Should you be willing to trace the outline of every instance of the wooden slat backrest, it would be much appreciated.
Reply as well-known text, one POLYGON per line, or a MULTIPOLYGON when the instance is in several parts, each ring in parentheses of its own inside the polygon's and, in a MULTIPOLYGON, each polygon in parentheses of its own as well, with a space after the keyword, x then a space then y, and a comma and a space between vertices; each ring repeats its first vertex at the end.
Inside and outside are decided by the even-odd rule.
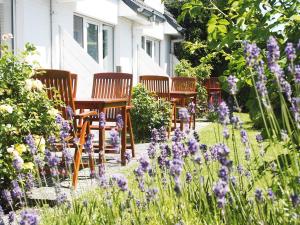
POLYGON ((77 87, 77 76, 78 78, 77 74, 72 73, 71 75, 71 79, 73 94, 72 93, 74 99, 75 97, 76 99, 77 87))
MULTIPOLYGON (((131 100, 132 86, 132 81, 133 77, 132 74, 124 73, 116 73, 110 72, 112 73, 100 73, 94 74, 93 83, 92 94, 92 98, 104 98, 108 99, 121 98, 126 98, 128 99, 128 103, 129 105, 131 100)), ((106 112, 106 119, 115 119, 116 115, 120 113, 120 109, 107 109, 106 112)))
POLYGON ((219 77, 210 77, 207 81, 206 79, 205 85, 207 89, 213 89, 211 88, 216 89, 221 89, 220 84, 218 78, 219 77))
POLYGON ((169 100, 170 100, 170 92, 169 77, 165 76, 151 75, 143 75, 139 76, 139 78, 140 83, 148 90, 156 94, 158 98, 163 98, 169 100))
MULTIPOLYGON (((75 112, 74 96, 73 87, 72 82, 71 73, 67 71, 59 70, 46 69, 42 69, 37 72, 39 73, 35 75, 36 80, 37 79, 38 79, 46 86, 48 95, 49 98, 55 100, 56 97, 57 97, 62 101, 64 102, 66 106, 70 106, 73 110, 75 112), (56 92, 60 95, 56 96, 56 92)), ((57 106, 56 106, 58 110, 60 110, 64 118, 67 119, 66 114, 65 107, 57 106)))
POLYGON ((173 77, 172 80, 171 91, 178 91, 191 92, 195 92, 196 90, 196 78, 188 77, 173 77))

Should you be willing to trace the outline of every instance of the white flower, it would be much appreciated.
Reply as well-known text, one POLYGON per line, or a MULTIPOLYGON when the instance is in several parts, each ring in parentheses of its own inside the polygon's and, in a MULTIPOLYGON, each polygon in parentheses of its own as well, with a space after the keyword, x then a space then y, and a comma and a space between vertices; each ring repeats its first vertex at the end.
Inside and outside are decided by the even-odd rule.
POLYGON ((30 91, 32 90, 32 85, 33 87, 32 80, 31 79, 27 79, 25 82, 25 88, 24 86, 25 90, 30 91))
POLYGON ((7 148, 7 152, 9 153, 13 153, 14 151, 14 146, 10 146, 12 147, 7 148))
POLYGON ((2 38, 3 41, 6 41, 13 38, 13 35, 10 33, 6 33, 8 34, 3 34, 1 38, 2 38))
POLYGON ((9 105, 5 104, 4 105, 0 105, 0 111, 5 112, 5 111, 9 113, 10 115, 13 111, 13 107, 9 105))
POLYGON ((43 85, 41 81, 39 80, 36 80, 32 81, 32 88, 38 90, 36 91, 41 91, 43 89, 43 85))
POLYGON ((48 113, 49 115, 54 117, 58 115, 59 111, 57 109, 53 108, 49 110, 48 109, 48 113))
POLYGON ((19 155, 18 151, 14 150, 12 153, 14 157, 14 158, 19 157, 19 155))

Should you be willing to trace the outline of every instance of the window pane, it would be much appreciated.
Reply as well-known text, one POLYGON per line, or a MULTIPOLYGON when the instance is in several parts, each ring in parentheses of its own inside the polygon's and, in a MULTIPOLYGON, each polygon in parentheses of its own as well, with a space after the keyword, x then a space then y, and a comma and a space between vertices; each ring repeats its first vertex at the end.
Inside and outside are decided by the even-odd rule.
POLYGON ((98 41, 98 26, 94 24, 88 23, 87 26, 87 51, 90 56, 95 59, 96 62, 99 62, 98 41))
MULTIPOLYGON (((0 45, 1 43, 1 38, 2 34, 10 33, 14 33, 12 31, 12 1, 10 0, 0 0, 0 45)), ((7 44, 10 46, 11 46, 12 40, 7 41, 9 42, 4 42, 7 44)))
POLYGON ((102 37, 103 39, 103 68, 105 72, 109 72, 113 71, 113 27, 105 25, 103 25, 102 37))
POLYGON ((157 64, 160 64, 160 42, 158 41, 154 41, 154 59, 157 64))
POLYGON ((83 18, 78 16, 74 15, 74 38, 82 47, 84 46, 83 39, 83 18))
POLYGON ((141 43, 142 49, 145 49, 145 37, 143 35, 141 38, 141 43))
POLYGON ((146 40, 146 51, 149 56, 152 57, 152 48, 153 42, 149 40, 146 40))

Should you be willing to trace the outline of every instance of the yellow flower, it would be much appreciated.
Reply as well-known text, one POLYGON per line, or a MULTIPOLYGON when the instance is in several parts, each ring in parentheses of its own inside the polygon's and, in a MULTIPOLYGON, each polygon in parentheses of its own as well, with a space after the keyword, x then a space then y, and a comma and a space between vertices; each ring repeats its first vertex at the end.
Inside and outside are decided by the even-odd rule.
POLYGON ((39 136, 34 136, 35 144, 37 146, 38 150, 41 150, 39 151, 44 152, 45 148, 45 139, 43 137, 39 136))
POLYGON ((23 167, 24 169, 33 170, 34 168, 34 164, 31 162, 26 162, 28 163, 24 163, 23 167))
POLYGON ((26 151, 26 146, 23 144, 17 144, 13 147, 15 147, 15 150, 20 154, 18 155, 22 155, 22 153, 26 151))

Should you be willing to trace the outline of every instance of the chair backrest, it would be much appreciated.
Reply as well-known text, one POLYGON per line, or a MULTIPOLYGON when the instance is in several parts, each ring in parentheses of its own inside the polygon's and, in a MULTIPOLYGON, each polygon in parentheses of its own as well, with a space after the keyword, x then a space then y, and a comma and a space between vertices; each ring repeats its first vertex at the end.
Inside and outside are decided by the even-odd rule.
MULTIPOLYGON (((46 86, 47 90, 48 97, 53 100, 58 100, 58 99, 64 102, 66 106, 70 106, 73 110, 75 113, 75 107, 73 95, 74 95, 72 81, 72 77, 70 72, 68 71, 59 70, 45 69, 40 69, 42 70, 38 70, 38 72, 34 77, 34 78, 39 80, 46 86)), ((67 119, 65 107, 58 105, 57 104, 56 108, 61 111, 62 115, 65 119, 67 119)))
POLYGON ((196 90, 196 78, 188 77, 172 77, 171 91, 178 91, 191 92, 195 92, 196 90))
POLYGON ((73 94, 73 98, 76 98, 77 88, 77 76, 78 78, 77 74, 72 73, 71 76, 72 88, 73 92, 72 96, 73 94))
MULTIPOLYGON (((132 81, 133 77, 132 74, 124 73, 118 73, 112 72, 110 73, 100 73, 94 74, 93 83, 92 94, 92 98, 104 98, 108 99, 121 98, 127 98, 128 100, 128 104, 130 105, 132 89, 132 81)), ((117 114, 120 113, 120 109, 115 109, 111 108, 113 109, 106 109, 106 118, 108 121, 111 120, 115 120, 117 114)))
POLYGON ((220 83, 219 82, 218 77, 210 77, 209 79, 205 81, 205 85, 207 90, 214 89, 221 89, 220 83))
POLYGON ((147 90, 156 94, 158 98, 164 98, 168 100, 170 100, 170 90, 169 77, 165 76, 151 75, 142 75, 138 77, 140 82, 147 90))

